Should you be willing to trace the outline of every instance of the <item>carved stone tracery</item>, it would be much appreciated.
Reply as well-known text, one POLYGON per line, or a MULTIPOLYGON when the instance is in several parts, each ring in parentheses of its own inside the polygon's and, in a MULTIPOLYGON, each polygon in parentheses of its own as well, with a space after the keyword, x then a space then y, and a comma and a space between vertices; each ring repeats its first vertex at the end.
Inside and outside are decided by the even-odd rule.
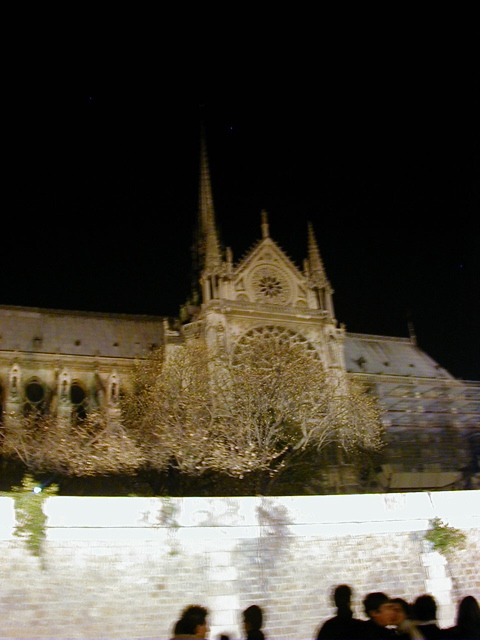
POLYGON ((292 295, 292 288, 286 275, 281 270, 269 265, 260 265, 252 271, 248 280, 248 286, 253 298, 259 302, 264 302, 282 305, 286 305, 290 302, 292 295))
POLYGON ((258 341, 259 338, 266 341, 274 341, 280 344, 300 345, 312 359, 319 360, 320 356, 314 345, 303 335, 288 328, 274 325, 266 325, 251 329, 242 335, 237 342, 234 352, 239 353, 244 350, 248 350, 251 343, 258 341))

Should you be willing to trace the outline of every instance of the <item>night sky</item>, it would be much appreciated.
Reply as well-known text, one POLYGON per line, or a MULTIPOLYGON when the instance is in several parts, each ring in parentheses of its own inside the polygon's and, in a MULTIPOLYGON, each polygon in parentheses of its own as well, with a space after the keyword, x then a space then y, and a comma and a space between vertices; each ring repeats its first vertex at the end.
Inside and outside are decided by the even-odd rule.
POLYGON ((480 380, 479 317, 480 278, 479 73, 441 58, 348 54, 327 47, 292 53, 285 44, 284 54, 273 55, 269 46, 248 61, 241 56, 224 61, 221 51, 193 63, 162 55, 98 55, 96 48, 73 58, 30 59, 27 75, 12 74, 5 120, 3 238, 0 304, 135 314, 176 315, 190 292, 191 248, 197 215, 200 119, 205 121, 216 217, 223 246, 231 246, 236 261, 260 238, 260 211, 268 211, 271 235, 299 267, 306 256, 307 222, 312 221, 327 274, 333 287, 336 315, 349 331, 407 337, 411 321, 420 347, 458 378, 480 380))

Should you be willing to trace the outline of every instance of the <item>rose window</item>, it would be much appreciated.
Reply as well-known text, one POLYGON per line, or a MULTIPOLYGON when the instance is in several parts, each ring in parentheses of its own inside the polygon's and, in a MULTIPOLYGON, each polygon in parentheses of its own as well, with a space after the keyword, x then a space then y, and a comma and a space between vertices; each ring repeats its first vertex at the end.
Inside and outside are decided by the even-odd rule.
POLYGON ((253 271, 250 281, 255 298, 260 301, 278 304, 287 304, 290 297, 290 287, 287 278, 278 270, 268 267, 259 267, 253 271))
MULTIPOLYGON (((320 358, 319 354, 311 342, 302 335, 290 329, 283 327, 268 325, 267 326, 257 327, 248 331, 242 335, 236 345, 235 350, 236 358, 241 357, 242 353, 248 352, 254 345, 263 342, 266 346, 269 342, 271 345, 289 345, 292 349, 299 348, 313 360, 318 361, 320 358)), ((268 358, 272 348, 266 350, 265 355, 268 358)))
POLYGON ((274 298, 281 295, 283 289, 282 284, 278 278, 274 275, 266 275, 260 278, 258 286, 259 290, 265 297, 270 298, 274 298))

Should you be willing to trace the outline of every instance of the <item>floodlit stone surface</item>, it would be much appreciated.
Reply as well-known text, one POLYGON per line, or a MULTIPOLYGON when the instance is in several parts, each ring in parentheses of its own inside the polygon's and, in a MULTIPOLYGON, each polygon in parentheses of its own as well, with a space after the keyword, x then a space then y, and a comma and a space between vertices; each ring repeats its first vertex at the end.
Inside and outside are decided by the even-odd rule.
POLYGON ((422 593, 431 592, 437 600, 442 625, 452 624, 457 600, 469 593, 480 599, 480 585, 475 567, 480 565, 480 491, 459 492, 293 497, 262 497, 198 499, 49 497, 45 502, 47 540, 42 558, 34 557, 14 534, 13 499, 0 498, 0 577, 2 588, 0 599, 0 638, 23 638, 32 640, 169 638, 180 610, 189 603, 202 603, 211 610, 211 639, 225 632, 233 638, 241 637, 241 610, 255 602, 265 609, 265 629, 269 638, 312 638, 320 622, 334 613, 329 596, 333 585, 346 582, 354 588, 354 612, 363 618, 361 600, 368 591, 380 590, 411 600, 422 593), (423 536, 434 516, 466 532, 467 547, 447 559, 426 546, 423 536), (168 504, 169 524, 162 524, 162 514, 168 504))

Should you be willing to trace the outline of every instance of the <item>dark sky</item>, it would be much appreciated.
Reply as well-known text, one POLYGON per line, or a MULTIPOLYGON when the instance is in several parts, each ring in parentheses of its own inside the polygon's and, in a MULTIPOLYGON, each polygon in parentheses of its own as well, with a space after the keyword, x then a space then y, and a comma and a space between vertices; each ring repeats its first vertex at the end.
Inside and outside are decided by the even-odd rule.
MULTIPOLYGON (((200 113, 205 121, 216 214, 223 244, 231 247, 237 260, 260 238, 260 209, 268 211, 271 235, 299 267, 306 256, 307 221, 313 223, 325 267, 332 286, 337 317, 349 331, 408 337, 408 321, 413 322, 419 346, 455 375, 464 379, 480 379, 479 318, 480 267, 479 106, 478 74, 467 65, 429 56, 380 55, 329 47, 292 49, 277 42, 250 58, 230 57, 218 50, 199 60, 134 53, 130 49, 114 56, 87 46, 74 56, 32 57, 25 77, 14 71, 7 87, 5 199, 0 304, 140 314, 176 315, 189 292, 192 238, 197 215, 200 113)), ((258 40, 247 45, 257 53, 258 40)))

